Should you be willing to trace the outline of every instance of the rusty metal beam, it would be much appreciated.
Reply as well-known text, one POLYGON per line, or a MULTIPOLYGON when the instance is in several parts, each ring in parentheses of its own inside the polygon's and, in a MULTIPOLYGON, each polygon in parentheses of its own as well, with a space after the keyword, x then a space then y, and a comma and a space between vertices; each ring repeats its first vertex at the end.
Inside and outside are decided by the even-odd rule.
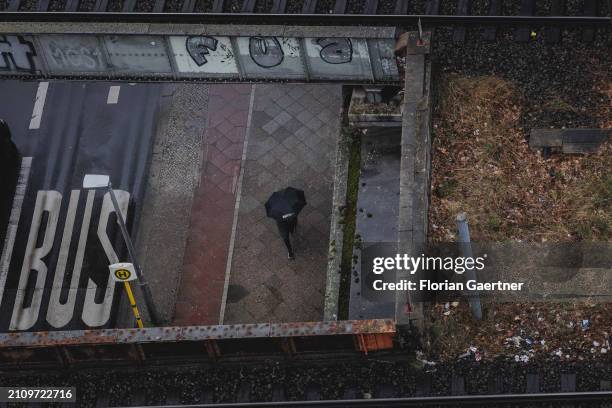
POLYGON ((364 320, 321 322, 278 323, 245 324, 229 325, 169 327, 134 329, 116 329, 65 331, 33 332, 5 333, 0 334, 0 348, 40 347, 74 345, 135 344, 212 340, 260 338, 285 338, 311 336, 326 336, 368 334, 393 334, 396 330, 395 324, 392 320, 378 319, 376 320, 364 320))

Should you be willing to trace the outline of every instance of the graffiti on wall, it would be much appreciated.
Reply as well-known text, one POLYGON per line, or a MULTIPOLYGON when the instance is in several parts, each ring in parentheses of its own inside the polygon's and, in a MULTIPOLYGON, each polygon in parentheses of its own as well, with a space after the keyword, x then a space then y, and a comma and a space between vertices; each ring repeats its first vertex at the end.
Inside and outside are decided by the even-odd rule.
POLYGON ((30 41, 22 36, 0 36, 0 50, 2 57, 0 71, 22 71, 31 72, 41 68, 49 76, 73 73, 86 73, 92 75, 117 76, 130 75, 177 77, 217 77, 242 79, 357 80, 370 81, 399 79, 394 53, 394 40, 390 38, 376 39, 354 38, 307 38, 264 36, 237 37, 204 35, 198 36, 104 35, 37 35, 35 41, 30 41), (40 67, 35 59, 36 55, 41 55, 45 65, 40 67))
POLYGON ((353 48, 350 39, 346 38, 320 38, 315 41, 321 47, 320 54, 322 60, 330 64, 343 64, 350 63, 352 59, 353 48))
POLYGON ((0 71, 13 72, 35 73, 38 67, 36 58, 37 54, 33 43, 27 36, 17 35, 0 35, 0 71))
POLYGON ((195 37, 193 36, 186 39, 186 48, 190 56, 196 64, 198 66, 202 66, 208 62, 206 56, 210 54, 210 51, 217 51, 218 40, 212 37, 206 36, 199 36, 195 37))
POLYGON ((63 35, 59 36, 51 36, 39 37, 39 42, 45 50, 47 64, 52 72, 62 73, 83 72, 83 73, 105 71, 107 67, 103 49, 97 37, 93 36, 76 36, 63 35))
POLYGON ((249 54, 253 61, 259 66, 265 68, 271 68, 280 65, 284 58, 284 53, 280 44, 276 37, 249 37, 249 54))

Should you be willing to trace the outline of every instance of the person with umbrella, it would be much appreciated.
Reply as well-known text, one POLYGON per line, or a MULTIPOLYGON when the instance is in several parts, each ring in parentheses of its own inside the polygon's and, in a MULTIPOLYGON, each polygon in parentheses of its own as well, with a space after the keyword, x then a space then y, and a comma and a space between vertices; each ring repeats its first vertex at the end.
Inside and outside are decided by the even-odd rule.
POLYGON ((288 187, 282 190, 274 192, 270 197, 265 204, 266 212, 267 216, 275 220, 280 234, 288 250, 288 259, 293 260, 295 256, 291 242, 290 235, 295 232, 297 225, 297 217, 306 204, 305 196, 303 191, 292 187, 288 187))

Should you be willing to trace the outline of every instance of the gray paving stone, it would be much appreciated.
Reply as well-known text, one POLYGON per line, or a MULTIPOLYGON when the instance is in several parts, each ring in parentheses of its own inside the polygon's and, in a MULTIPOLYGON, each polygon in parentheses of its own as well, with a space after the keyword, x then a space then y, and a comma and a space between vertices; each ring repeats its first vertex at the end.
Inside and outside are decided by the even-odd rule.
POLYGON ((282 127, 293 133, 294 133, 298 130, 303 126, 300 121, 293 120, 288 122, 282 127))
POLYGON ((281 157, 280 158, 279 160, 284 164, 287 166, 289 166, 297 160, 297 157, 293 154, 291 152, 287 151, 287 153, 281 157))
POLYGON ((272 134, 273 133, 280 127, 280 124, 274 120, 272 120, 270 121, 261 128, 266 131, 268 134, 272 134))
POLYGON ((276 104, 271 103, 271 104, 266 105, 266 107, 262 110, 271 117, 274 117, 284 110, 281 107, 276 104))
POLYGON ((318 131, 318 130, 323 124, 323 122, 316 117, 314 117, 305 125, 314 132, 318 131))
POLYGON ((311 139, 312 133, 306 126, 302 126, 295 132, 295 136, 300 140, 304 142, 306 138, 307 139, 311 139))
POLYGON ((313 114, 309 111, 315 109, 314 106, 314 102, 309 108, 309 110, 305 110, 299 113, 296 117, 302 124, 306 125, 312 120, 313 116, 313 114))
POLYGON ((287 111, 283 111, 278 114, 278 115, 274 117, 274 119, 279 125, 283 125, 293 118, 292 117, 289 113, 285 112, 287 111))
POLYGON ((292 115, 296 115, 303 111, 304 109, 303 105, 298 102, 300 101, 296 101, 294 102, 286 108, 286 111, 292 115))
POLYGON ((293 101, 293 100, 290 95, 286 94, 285 94, 279 98, 280 99, 275 100, 275 104, 279 106, 282 109, 287 106, 291 104, 293 101))
POLYGON ((235 302, 226 304, 225 323, 300 321, 316 321, 322 319, 326 276, 336 142, 340 132, 341 119, 339 114, 342 102, 341 86, 335 85, 298 85, 267 84, 256 86, 252 119, 241 191, 241 198, 229 284, 247 286, 250 294, 235 302), (304 190, 308 203, 300 216, 298 229, 294 237, 296 260, 288 262, 283 242, 278 235, 274 221, 265 217, 264 203, 272 192, 290 185, 304 190), (270 132, 269 120, 282 125, 270 132), (323 119, 316 117, 326 111, 331 112, 323 119), (267 121, 260 120, 263 114, 267 121), (327 101, 322 107, 321 100, 327 101))
POLYGON ((258 161, 263 165, 269 168, 272 167, 273 164, 276 163, 276 159, 274 155, 270 153, 266 154, 264 154, 258 161))
POLYGON ((284 140, 283 139, 282 144, 290 151, 291 151, 296 148, 297 145, 302 143, 295 137, 289 137, 284 140))
POLYGON ((306 92, 302 87, 298 86, 293 86, 293 89, 291 89, 291 96, 296 100, 298 100, 302 98, 306 93, 306 92))
POLYGON ((257 181, 258 186, 263 186, 270 182, 273 178, 273 177, 270 172, 265 171, 256 175, 257 181))
POLYGON ((292 132, 291 132, 283 127, 280 127, 277 131, 272 134, 272 136, 277 143, 281 143, 284 144, 283 142, 289 139, 294 139, 292 136, 292 132))

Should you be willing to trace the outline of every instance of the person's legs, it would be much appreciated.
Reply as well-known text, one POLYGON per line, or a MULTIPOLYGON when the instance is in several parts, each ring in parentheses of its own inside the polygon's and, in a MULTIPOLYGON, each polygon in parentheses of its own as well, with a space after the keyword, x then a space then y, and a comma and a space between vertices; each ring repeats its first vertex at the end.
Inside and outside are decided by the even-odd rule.
POLYGON ((288 252, 288 258, 290 259, 294 259, 294 254, 290 239, 290 235, 291 227, 289 223, 285 222, 277 221, 277 225, 280 235, 284 242, 287 248, 288 252))
POLYGON ((289 221, 289 230, 291 234, 295 233, 297 226, 297 216, 293 218, 289 221))
POLYGON ((289 259, 293 259, 295 258, 295 254, 294 254, 290 239, 291 238, 287 237, 285 239, 284 237, 284 242, 287 248, 288 252, 288 257, 289 259))

